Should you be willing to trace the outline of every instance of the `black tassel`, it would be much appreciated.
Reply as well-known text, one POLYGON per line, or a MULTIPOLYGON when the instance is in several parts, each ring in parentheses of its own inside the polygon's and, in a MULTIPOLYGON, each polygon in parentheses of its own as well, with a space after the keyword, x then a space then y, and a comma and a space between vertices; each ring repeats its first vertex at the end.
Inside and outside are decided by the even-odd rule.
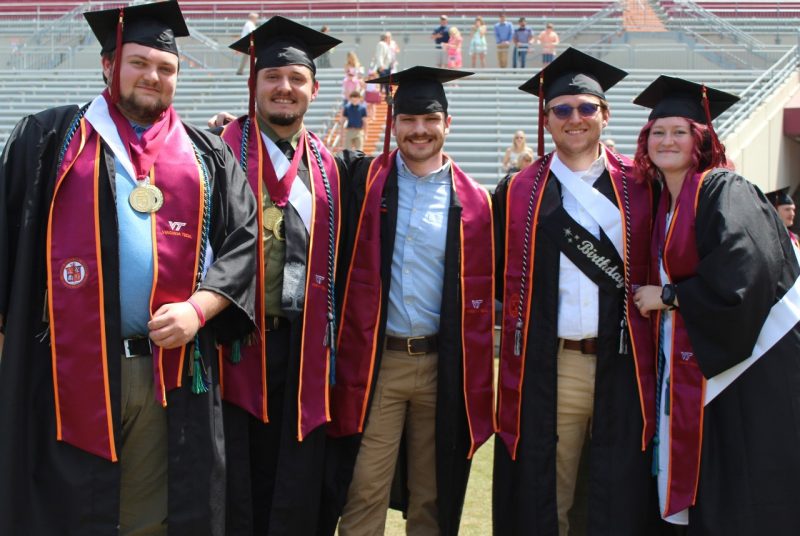
POLYGON ((623 313, 623 317, 621 321, 620 333, 619 342, 619 355, 628 355, 628 334, 626 318, 623 313))

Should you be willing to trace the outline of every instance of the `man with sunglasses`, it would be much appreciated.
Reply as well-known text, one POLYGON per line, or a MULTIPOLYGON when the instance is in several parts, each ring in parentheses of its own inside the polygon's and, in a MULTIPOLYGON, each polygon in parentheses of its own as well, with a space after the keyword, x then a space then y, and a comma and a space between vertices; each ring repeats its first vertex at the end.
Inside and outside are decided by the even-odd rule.
POLYGON ((554 534, 567 535, 581 455, 588 430, 588 532, 594 534, 652 534, 658 511, 646 448, 653 432, 654 417, 649 410, 654 394, 653 350, 648 325, 631 304, 632 290, 646 282, 652 203, 650 185, 635 182, 631 161, 606 149, 599 141, 610 115, 604 92, 626 76, 625 72, 570 48, 519 88, 540 97, 538 161, 500 182, 494 195, 498 296, 503 301, 498 410, 499 441, 495 443, 493 506, 495 534, 554 534), (543 128, 550 131, 556 150, 543 157, 543 128))

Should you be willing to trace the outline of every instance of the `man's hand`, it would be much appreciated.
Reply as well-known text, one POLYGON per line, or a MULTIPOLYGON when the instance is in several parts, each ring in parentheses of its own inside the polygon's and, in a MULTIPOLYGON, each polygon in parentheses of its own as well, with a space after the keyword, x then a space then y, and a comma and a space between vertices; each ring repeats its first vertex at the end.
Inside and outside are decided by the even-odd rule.
POLYGON ((209 128, 222 127, 231 122, 237 119, 236 117, 227 112, 222 111, 216 114, 210 118, 207 122, 209 128))
POLYGON ((200 320, 193 306, 187 302, 165 304, 159 308, 148 323, 149 337, 157 346, 167 349, 173 349, 187 344, 196 334, 200 327, 200 320))

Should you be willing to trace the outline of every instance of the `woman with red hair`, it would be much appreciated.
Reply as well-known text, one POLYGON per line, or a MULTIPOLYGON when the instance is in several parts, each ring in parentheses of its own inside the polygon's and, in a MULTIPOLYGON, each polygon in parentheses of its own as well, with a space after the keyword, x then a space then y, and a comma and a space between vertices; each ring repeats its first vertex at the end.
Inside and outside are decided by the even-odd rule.
POLYGON ((653 443, 653 473, 657 478, 661 514, 676 534, 794 534, 800 526, 797 485, 800 480, 800 319, 800 268, 789 237, 766 198, 756 187, 732 171, 710 121, 739 100, 735 96, 680 79, 661 76, 633 101, 653 110, 640 134, 635 160, 643 179, 660 181, 663 186, 652 237, 650 283, 636 290, 633 303, 652 321, 658 343, 656 385, 656 428, 653 443))

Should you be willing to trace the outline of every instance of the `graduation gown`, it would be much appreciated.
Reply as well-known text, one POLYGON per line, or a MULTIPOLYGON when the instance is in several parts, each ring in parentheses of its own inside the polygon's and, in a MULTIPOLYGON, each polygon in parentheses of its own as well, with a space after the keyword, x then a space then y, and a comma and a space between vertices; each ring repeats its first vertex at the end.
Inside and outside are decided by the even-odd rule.
MULTIPOLYGON (((0 369, 0 430, 0 530, 0 534, 59 535, 63 534, 110 535, 118 531, 120 474, 119 465, 57 440, 48 326, 43 317, 47 284, 45 239, 59 151, 68 128, 79 108, 67 105, 27 117, 18 123, 6 144, 0 167, 0 312, 5 318, 6 339, 0 369)), ((209 171, 212 213, 209 238, 215 259, 200 287, 231 299, 231 305, 206 325, 199 335, 211 391, 197 396, 190 391, 191 381, 184 374, 183 387, 167 392, 168 438, 168 525, 170 534, 224 535, 225 474, 221 403, 214 343, 244 336, 253 330, 253 251, 255 239, 255 200, 230 150, 217 138, 184 124, 209 171)), ((118 234, 114 196, 114 154, 102 141, 100 172, 100 237, 104 272, 108 281, 119 280, 118 234)), ((114 436, 120 442, 120 354, 121 348, 119 286, 110 283, 105 290, 106 339, 110 354, 107 363, 114 436)))
MULTIPOLYGON (((451 186, 450 205, 447 217, 444 276, 439 331, 437 335, 438 351, 436 414, 436 474, 438 495, 437 500, 440 534, 451 535, 458 533, 471 462, 467 457, 471 444, 464 400, 461 334, 461 299, 459 287, 460 229, 461 208, 457 196, 451 186)), ((332 535, 344 507, 361 441, 361 434, 337 438, 329 438, 327 447, 326 478, 319 533, 332 535)), ((337 287, 345 283, 356 235, 361 206, 364 201, 368 168, 372 158, 353 159, 354 153, 345 150, 351 184, 351 189, 343 221, 338 269, 337 287)), ((398 208, 397 166, 393 166, 384 188, 386 211, 381 213, 381 277, 383 286, 381 315, 377 340, 381 341, 385 339, 386 317, 398 208)), ((406 511, 408 489, 405 482, 405 447, 401 444, 392 492, 390 507, 406 511)), ((375 384, 382 354, 382 344, 377 347, 372 383, 375 384)), ((369 404, 373 401, 374 390, 370 395, 369 404)), ((338 294, 337 304, 343 301, 338 294)))
MULTIPOLYGON (((493 525, 495 534, 536 536, 557 535, 556 479, 557 367, 558 340, 557 331, 560 249, 540 226, 536 230, 534 269, 535 276, 530 309, 530 327, 527 331, 526 357, 521 394, 520 436, 514 461, 504 443, 496 437, 495 446, 493 488, 493 525)), ((655 488, 650 472, 650 455, 642 450, 642 418, 635 363, 631 355, 619 355, 620 326, 622 315, 622 292, 615 296, 599 290, 599 315, 594 410, 589 438, 588 517, 589 534, 624 535, 638 536, 652 533, 650 528, 658 521, 655 488)), ((497 268, 497 274, 505 274, 506 201, 510 175, 499 183, 494 195, 497 268)), ((561 205, 561 184, 551 175, 545 186, 538 221, 542 222, 561 205)), ((609 174, 606 170, 593 186, 617 205, 609 174)), ((498 277, 498 296, 503 299, 502 277, 498 277)), ((500 345, 515 343, 504 339, 500 345)))
MULTIPOLYGON (((326 424, 319 426, 298 441, 298 393, 300 385, 301 350, 303 342, 303 313, 294 313, 281 320, 280 326, 265 333, 266 346, 268 423, 263 422, 235 404, 224 401, 227 460, 228 465, 227 536, 262 534, 298 536, 316 534, 324 471, 326 440, 326 424)), ((308 254, 309 235, 297 211, 291 204, 287 204, 284 214, 286 244, 308 254)), ((297 178, 310 188, 310 175, 305 157, 298 167, 297 178)), ((337 159, 340 198, 347 181, 343 163, 337 159)), ((338 180, 329 174, 329 181, 338 180)), ((328 247, 326 242, 317 247, 328 247)))
MULTIPOLYGON (((689 509, 689 535, 793 534, 800 528, 800 512, 798 508, 800 473, 800 327, 796 325, 755 363, 704 408, 699 481, 695 505, 689 509)), ((735 173, 725 170, 714 170, 707 175, 700 188, 696 211, 695 236, 699 262, 694 276, 675 281, 679 306, 696 360, 704 377, 713 377, 747 358, 750 354, 770 307, 786 293, 800 273, 790 237, 770 204, 758 189, 735 173)))

